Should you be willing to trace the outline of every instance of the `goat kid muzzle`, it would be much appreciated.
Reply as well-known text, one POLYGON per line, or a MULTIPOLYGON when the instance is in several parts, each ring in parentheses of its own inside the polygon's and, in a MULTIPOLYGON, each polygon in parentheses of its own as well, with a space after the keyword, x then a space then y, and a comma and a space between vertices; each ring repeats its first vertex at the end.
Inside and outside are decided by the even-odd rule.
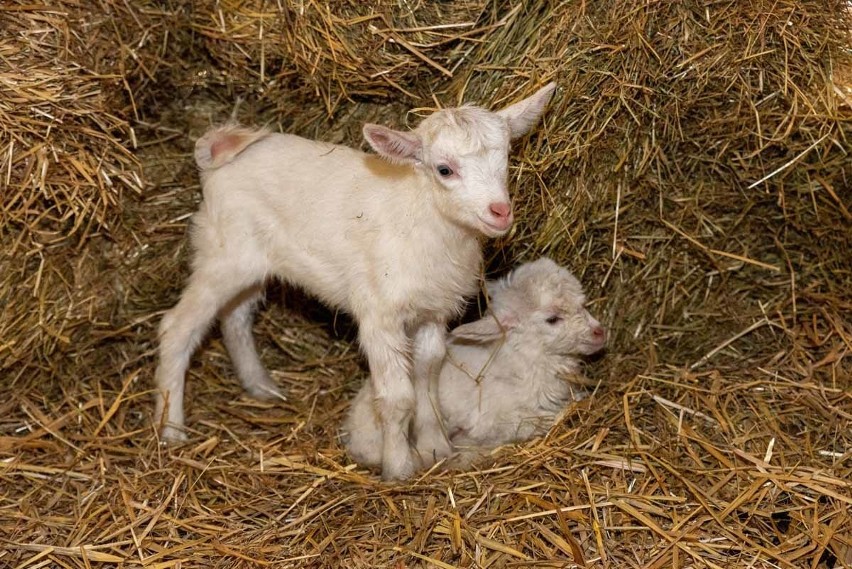
POLYGON ((510 228, 513 222, 513 214, 511 204, 504 202, 494 202, 489 205, 486 215, 481 218, 484 223, 492 230, 500 232, 505 232, 510 228))

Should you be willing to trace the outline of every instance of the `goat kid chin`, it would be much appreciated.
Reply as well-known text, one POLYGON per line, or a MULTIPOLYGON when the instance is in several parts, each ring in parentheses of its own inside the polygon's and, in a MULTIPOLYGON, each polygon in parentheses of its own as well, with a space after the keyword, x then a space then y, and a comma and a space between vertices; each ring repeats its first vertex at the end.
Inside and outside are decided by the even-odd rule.
POLYGON ((509 141, 526 133, 538 119, 556 87, 551 83, 529 97, 495 113, 472 105, 442 110, 424 119, 413 131, 400 131, 374 124, 363 125, 363 135, 378 156, 343 146, 231 125, 213 129, 197 141, 195 155, 202 182, 203 200, 192 220, 192 273, 177 305, 165 314, 160 326, 159 363, 156 373, 156 417, 165 440, 183 440, 185 375, 191 356, 215 319, 220 321, 223 338, 238 377, 249 395, 279 398, 280 391, 260 361, 251 333, 254 309, 270 276, 303 288, 332 307, 349 312, 359 324, 359 343, 367 358, 381 423, 383 477, 402 480, 416 471, 418 454, 444 453, 449 446, 429 402, 444 353, 446 322, 459 313, 467 297, 476 292, 482 259, 480 239, 506 234, 514 220, 507 185, 509 141), (412 419, 420 435, 412 452, 407 436, 412 419))

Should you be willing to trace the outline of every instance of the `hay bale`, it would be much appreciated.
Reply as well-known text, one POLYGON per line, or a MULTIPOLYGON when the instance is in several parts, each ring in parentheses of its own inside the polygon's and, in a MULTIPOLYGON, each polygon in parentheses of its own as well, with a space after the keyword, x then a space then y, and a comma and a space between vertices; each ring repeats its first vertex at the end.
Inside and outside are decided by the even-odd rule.
POLYGON ((2 53, 0 115, 0 169, 3 173, 3 207, 0 211, 0 240, 3 252, 0 262, 0 370, 17 369, 25 362, 48 365, 48 356, 71 343, 71 330, 87 326, 111 299, 93 293, 102 287, 93 280, 77 281, 77 275, 90 269, 80 263, 92 261, 84 251, 91 236, 111 237, 117 231, 124 202, 141 193, 143 186, 141 166, 132 151, 137 142, 129 121, 140 116, 135 104, 147 102, 143 97, 133 98, 131 88, 143 89, 156 77, 170 19, 150 6, 132 8, 127 2, 102 0, 96 13, 76 1, 64 0, 41 6, 15 0, 0 7, 0 24, 5 36, 2 53))
MULTIPOLYGON (((9 506, 0 508, 0 565, 89 567, 99 564, 340 567, 679 566, 820 567, 852 562, 850 451, 852 444, 849 191, 852 108, 842 96, 849 57, 849 10, 840 0, 704 2, 383 3, 379 4, 204 1, 182 16, 156 1, 115 20, 128 47, 130 30, 160 30, 155 59, 120 68, 140 117, 138 153, 149 183, 142 198, 126 190, 112 218, 78 250, 41 248, 17 274, 18 259, 2 259, 0 292, 39 290, 35 301, 20 297, 1 316, 0 346, 17 345, 9 396, 0 402, 0 487, 9 506), (263 357, 291 394, 287 404, 263 404, 243 399, 216 333, 190 369, 189 422, 199 433, 185 448, 163 449, 151 438, 149 392, 158 315, 177 298, 185 270, 186 219, 198 200, 198 181, 190 160, 191 139, 206 123, 236 114, 248 123, 275 123, 297 133, 358 145, 363 119, 402 124, 407 105, 454 104, 462 98, 496 106, 521 97, 554 77, 562 88, 539 128, 517 148, 511 173, 520 218, 512 235, 491 247, 490 270, 546 252, 577 270, 613 332, 610 353, 588 371, 603 382, 593 399, 580 403, 543 439, 497 451, 481 471, 430 475, 392 488, 350 464, 335 435, 348 398, 366 374, 347 327, 317 305, 274 288, 257 325, 263 357), (403 39, 453 76, 369 28, 371 24, 403 39), (22 334, 34 315, 50 314, 37 337, 22 334), (439 28, 471 21, 470 28, 439 28)), ((91 27, 78 20, 67 29, 96 52, 91 27)), ((135 117, 127 100, 90 116, 135 117)))
POLYGON ((129 138, 127 122, 107 112, 104 90, 115 78, 101 76, 83 63, 85 45, 75 41, 66 20, 70 3, 53 9, 6 10, 2 12, 4 30, 15 38, 7 47, 2 78, 5 93, 2 119, 4 170, 8 190, 2 219, 5 230, 25 231, 24 244, 53 245, 97 228, 108 226, 116 216, 124 189, 139 191, 138 167, 132 155, 119 140, 129 138))
POLYGON ((486 35, 503 24, 482 0, 410 3, 392 0, 364 3, 343 1, 323 2, 245 0, 213 1, 199 2, 194 12, 193 29, 202 37, 212 65, 207 72, 209 82, 226 85, 235 96, 253 92, 276 106, 293 101, 292 90, 300 90, 305 97, 320 96, 330 116, 343 101, 406 97, 421 104, 430 104, 436 85, 435 76, 447 79, 458 71, 465 58, 486 35))

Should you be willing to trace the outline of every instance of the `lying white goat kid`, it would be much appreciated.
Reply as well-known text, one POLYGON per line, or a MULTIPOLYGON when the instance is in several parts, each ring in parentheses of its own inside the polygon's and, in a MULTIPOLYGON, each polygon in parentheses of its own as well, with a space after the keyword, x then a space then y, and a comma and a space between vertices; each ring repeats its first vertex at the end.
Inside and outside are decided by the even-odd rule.
MULTIPOLYGON (((450 333, 446 358, 439 376, 437 406, 453 448, 471 459, 482 451, 504 444, 523 441, 546 432, 554 423, 568 403, 583 396, 582 391, 566 382, 566 377, 580 372, 579 356, 592 354, 604 348, 606 337, 605 329, 585 308, 586 298, 579 282, 571 273, 546 257, 520 266, 504 279, 487 283, 490 305, 489 312, 480 320, 459 326, 450 333)), ((358 392, 342 428, 344 442, 355 461, 364 466, 379 466, 381 458, 381 433, 372 385, 368 383, 358 392)), ((421 466, 426 467, 447 455, 421 456, 421 466)))

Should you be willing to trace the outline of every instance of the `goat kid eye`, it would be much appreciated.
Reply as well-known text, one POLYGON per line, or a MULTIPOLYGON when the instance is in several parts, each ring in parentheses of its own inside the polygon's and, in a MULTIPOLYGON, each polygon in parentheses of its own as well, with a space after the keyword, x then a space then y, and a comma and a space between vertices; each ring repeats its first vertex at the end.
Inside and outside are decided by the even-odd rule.
POLYGON ((439 174, 443 177, 448 177, 452 175, 454 173, 452 169, 446 165, 439 165, 436 169, 439 174))
POLYGON ((549 324, 553 325, 558 323, 562 321, 562 317, 555 315, 547 318, 546 321, 549 324))

